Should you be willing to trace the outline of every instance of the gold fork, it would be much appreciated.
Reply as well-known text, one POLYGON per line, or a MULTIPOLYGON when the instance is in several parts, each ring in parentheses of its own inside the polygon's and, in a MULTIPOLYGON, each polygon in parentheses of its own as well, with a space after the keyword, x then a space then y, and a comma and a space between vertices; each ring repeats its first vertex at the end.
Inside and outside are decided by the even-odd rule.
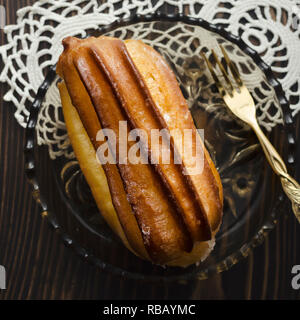
POLYGON ((300 184, 288 174, 287 169, 282 159, 265 135, 258 124, 256 117, 256 110, 253 98, 241 79, 239 72, 234 64, 230 59, 222 44, 220 46, 226 64, 229 68, 239 90, 235 88, 229 77, 229 75, 223 65, 220 61, 214 50, 212 50, 212 56, 215 63, 215 66, 209 61, 203 51, 201 54, 206 63, 220 93, 229 109, 239 118, 252 127, 256 134, 260 142, 264 152, 273 170, 280 178, 283 189, 292 203, 293 211, 300 224, 300 184), (222 74, 227 85, 227 87, 223 86, 214 69, 217 65, 218 66, 222 74))

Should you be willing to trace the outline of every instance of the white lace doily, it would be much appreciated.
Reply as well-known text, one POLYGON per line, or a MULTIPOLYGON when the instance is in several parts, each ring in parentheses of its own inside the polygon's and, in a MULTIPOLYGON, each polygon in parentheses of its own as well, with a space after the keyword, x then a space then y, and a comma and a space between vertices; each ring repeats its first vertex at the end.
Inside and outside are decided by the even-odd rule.
MULTIPOLYGON (((56 63, 62 49, 61 40, 68 35, 84 36, 91 30, 95 30, 99 26, 113 22, 116 18, 129 16, 134 13, 147 14, 162 9, 166 6, 172 7, 178 12, 189 12, 190 16, 201 17, 211 22, 221 24, 234 34, 240 35, 246 43, 260 53, 265 62, 271 65, 282 85, 290 102, 294 117, 300 109, 299 99, 300 91, 300 42, 299 19, 300 8, 295 0, 262 0, 258 2, 254 0, 169 0, 165 1, 135 0, 111 0, 101 5, 97 0, 39 0, 32 6, 19 9, 17 24, 6 26, 4 30, 7 36, 7 44, 0 46, 0 52, 4 65, 0 75, 0 82, 8 82, 9 88, 3 99, 12 102, 16 119, 21 126, 25 127, 29 112, 29 108, 49 66, 56 63)), ((64 154, 68 156, 65 147, 68 143, 64 122, 60 120, 60 101, 57 90, 48 90, 45 107, 41 112, 37 129, 39 144, 48 144, 51 158, 64 154)), ((270 115, 266 109, 261 111, 260 123, 268 130, 281 121, 279 112, 272 113, 271 122, 264 119, 270 120, 270 115)))

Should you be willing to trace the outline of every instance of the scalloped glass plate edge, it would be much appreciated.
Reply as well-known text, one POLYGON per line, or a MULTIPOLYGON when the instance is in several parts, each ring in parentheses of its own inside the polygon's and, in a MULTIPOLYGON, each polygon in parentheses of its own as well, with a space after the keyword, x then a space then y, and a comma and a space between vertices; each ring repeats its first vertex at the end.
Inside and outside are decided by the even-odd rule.
MULTIPOLYGON (((72 239, 62 228, 59 224, 54 214, 49 210, 43 195, 40 193, 38 180, 35 174, 35 164, 34 149, 36 145, 35 128, 37 121, 39 110, 43 102, 47 90, 56 77, 55 66, 52 66, 37 93, 35 99, 30 108, 30 113, 26 129, 25 146, 24 150, 25 158, 25 169, 26 175, 33 189, 32 193, 34 198, 41 207, 41 213, 42 217, 46 218, 55 231, 61 236, 65 245, 72 248, 80 257, 92 264, 97 266, 106 271, 113 274, 131 279, 147 281, 162 281, 167 282, 178 281, 182 282, 196 278, 199 279, 207 279, 210 275, 227 270, 244 258, 248 256, 250 251, 257 246, 263 243, 265 237, 275 226, 278 219, 287 200, 282 191, 270 215, 271 220, 264 224, 247 244, 244 244, 241 248, 213 266, 197 273, 193 273, 168 277, 154 276, 145 276, 142 274, 125 271, 120 268, 104 262, 91 254, 72 239)), ((212 24, 200 18, 194 18, 180 14, 172 15, 168 15, 160 13, 146 15, 137 15, 123 19, 116 20, 111 24, 102 27, 98 30, 102 34, 110 31, 116 28, 140 22, 147 22, 159 20, 174 21, 178 21, 202 27, 207 30, 218 34, 236 45, 246 54, 251 57, 256 64, 264 73, 269 83, 274 89, 283 111, 284 120, 284 124, 286 131, 286 137, 294 137, 294 126, 287 99, 280 84, 276 79, 271 69, 260 57, 255 51, 245 44, 241 38, 228 32, 220 26, 212 24)), ((294 157, 295 152, 294 145, 290 142, 294 139, 287 139, 287 152, 286 157, 289 161, 289 169, 293 173, 295 160, 294 157)))

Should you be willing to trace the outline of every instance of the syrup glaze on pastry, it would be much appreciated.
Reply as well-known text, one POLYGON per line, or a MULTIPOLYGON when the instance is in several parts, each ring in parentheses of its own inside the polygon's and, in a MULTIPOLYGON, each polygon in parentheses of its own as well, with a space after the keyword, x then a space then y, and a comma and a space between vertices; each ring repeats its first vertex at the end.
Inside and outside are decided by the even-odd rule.
MULTIPOLYGON (((150 138, 152 129, 182 130, 187 129, 192 130, 193 139, 189 147, 194 153, 196 146, 196 138, 197 132, 187 105, 173 73, 162 57, 152 48, 137 40, 121 40, 107 37, 91 38, 81 40, 70 37, 63 40, 64 48, 57 67, 57 72, 63 80, 60 89, 64 115, 71 143, 100 211, 108 223, 129 249, 142 258, 161 264, 185 266, 205 258, 210 251, 212 242, 221 222, 223 197, 220 177, 205 147, 201 144, 204 153, 203 172, 194 175, 185 174, 193 165, 193 158, 186 155, 178 145, 182 142, 171 136, 171 162, 164 165, 160 159, 153 159, 157 146, 148 139, 149 153, 149 164, 125 164, 96 164, 95 152, 103 142, 96 140, 97 132, 102 128, 113 129, 119 142, 119 121, 128 121, 128 134, 131 129, 143 129, 150 138), (174 164, 174 152, 179 152, 182 164, 174 164), (96 170, 99 177, 92 176, 96 170), (104 193, 100 192, 100 187, 105 189, 104 193), (106 203, 107 207, 103 206, 102 202, 106 203)), ((117 145, 117 159, 121 156, 117 145)), ((127 141, 128 149, 134 142, 127 141)))

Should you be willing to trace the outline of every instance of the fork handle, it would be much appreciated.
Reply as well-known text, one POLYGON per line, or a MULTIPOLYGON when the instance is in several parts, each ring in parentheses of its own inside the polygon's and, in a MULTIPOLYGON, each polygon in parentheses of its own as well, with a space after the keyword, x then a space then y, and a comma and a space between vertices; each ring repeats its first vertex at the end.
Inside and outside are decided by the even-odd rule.
POLYGON ((282 186, 284 191, 291 202, 293 211, 299 223, 300 223, 300 186, 297 181, 288 174, 287 169, 282 159, 278 153, 263 132, 256 121, 253 123, 251 123, 251 126, 255 132, 260 142, 264 152, 272 168, 276 174, 280 177, 282 186))

